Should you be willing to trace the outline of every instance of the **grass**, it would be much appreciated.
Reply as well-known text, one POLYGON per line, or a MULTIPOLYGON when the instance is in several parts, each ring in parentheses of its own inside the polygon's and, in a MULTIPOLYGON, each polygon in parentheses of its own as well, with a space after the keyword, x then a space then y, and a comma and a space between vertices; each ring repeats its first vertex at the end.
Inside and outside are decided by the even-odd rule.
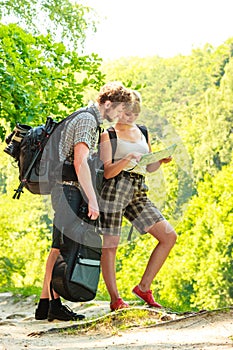
POLYGON ((107 314, 98 318, 88 320, 85 322, 68 327, 60 330, 63 334, 69 334, 74 335, 82 333, 94 334, 98 333, 103 334, 117 334, 118 332, 137 327, 145 327, 157 324, 161 319, 163 313, 150 309, 146 310, 135 307, 128 309, 122 309, 112 313, 107 314))
POLYGON ((20 288, 14 287, 1 287, 0 289, 0 293, 9 292, 11 292, 13 295, 13 297, 17 297, 18 294, 22 300, 22 296, 23 297, 27 298, 26 297, 34 295, 39 298, 41 291, 41 286, 40 288, 32 286, 27 286, 23 287, 18 287, 20 288))

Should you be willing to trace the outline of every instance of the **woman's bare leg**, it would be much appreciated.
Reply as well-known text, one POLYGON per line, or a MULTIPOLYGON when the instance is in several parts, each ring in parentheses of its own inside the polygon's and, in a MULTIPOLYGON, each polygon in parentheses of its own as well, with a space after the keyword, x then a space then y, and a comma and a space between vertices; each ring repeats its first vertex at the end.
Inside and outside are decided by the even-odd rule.
POLYGON ((156 223, 147 230, 150 234, 156 238, 159 242, 152 252, 147 265, 144 273, 139 284, 140 288, 143 292, 149 290, 153 280, 163 265, 169 254, 176 241, 177 236, 174 230, 170 224, 166 220, 156 223))
POLYGON ((118 244, 119 244, 120 236, 116 236, 104 235, 103 240, 102 254, 101 261, 102 274, 109 294, 110 295, 111 303, 114 303, 119 297, 119 293, 117 288, 116 279, 116 269, 115 265, 116 259, 116 255, 118 244))

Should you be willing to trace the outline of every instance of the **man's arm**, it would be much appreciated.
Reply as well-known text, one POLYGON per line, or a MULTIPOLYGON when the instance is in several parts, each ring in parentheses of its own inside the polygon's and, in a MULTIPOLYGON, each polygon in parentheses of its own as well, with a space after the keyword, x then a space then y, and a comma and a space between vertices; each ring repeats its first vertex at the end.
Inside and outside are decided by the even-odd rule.
POLYGON ((99 209, 94 189, 93 187, 91 175, 89 166, 87 161, 89 153, 89 149, 85 142, 78 142, 74 147, 74 165, 77 176, 80 184, 88 200, 88 216, 93 220, 97 219, 99 215, 99 209))

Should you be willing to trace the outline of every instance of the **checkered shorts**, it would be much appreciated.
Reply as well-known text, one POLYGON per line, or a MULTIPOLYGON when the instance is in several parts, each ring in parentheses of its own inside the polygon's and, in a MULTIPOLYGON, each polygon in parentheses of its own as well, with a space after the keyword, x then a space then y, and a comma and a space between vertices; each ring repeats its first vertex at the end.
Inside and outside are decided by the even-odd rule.
POLYGON ((148 189, 145 183, 145 177, 139 174, 122 171, 119 175, 113 178, 105 180, 102 189, 99 203, 100 211, 100 224, 102 233, 109 235, 120 235, 123 216, 130 221, 133 225, 141 234, 146 233, 145 229, 157 222, 164 220, 163 216, 153 203, 148 198, 146 193, 148 189))

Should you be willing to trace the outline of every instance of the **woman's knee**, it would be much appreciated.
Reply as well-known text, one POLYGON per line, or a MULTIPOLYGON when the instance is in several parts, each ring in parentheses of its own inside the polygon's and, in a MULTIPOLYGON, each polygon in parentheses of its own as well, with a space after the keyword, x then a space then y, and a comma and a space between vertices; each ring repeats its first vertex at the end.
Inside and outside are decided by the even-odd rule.
POLYGON ((173 246, 175 245, 177 239, 177 235, 175 231, 174 232, 174 228, 172 231, 170 231, 168 235, 170 244, 173 246))
POLYGON ((119 243, 120 237, 118 236, 104 235, 103 240, 103 245, 102 247, 103 251, 106 247, 106 249, 117 250, 118 245, 119 243))
POLYGON ((171 225, 165 220, 159 222, 154 224, 148 231, 151 234, 161 243, 170 244, 168 245, 172 246, 176 243, 177 237, 177 235, 175 231, 171 225))
POLYGON ((173 229, 168 232, 161 235, 160 235, 158 239, 160 243, 162 243, 170 247, 171 249, 175 244, 177 239, 177 235, 175 231, 173 229))

